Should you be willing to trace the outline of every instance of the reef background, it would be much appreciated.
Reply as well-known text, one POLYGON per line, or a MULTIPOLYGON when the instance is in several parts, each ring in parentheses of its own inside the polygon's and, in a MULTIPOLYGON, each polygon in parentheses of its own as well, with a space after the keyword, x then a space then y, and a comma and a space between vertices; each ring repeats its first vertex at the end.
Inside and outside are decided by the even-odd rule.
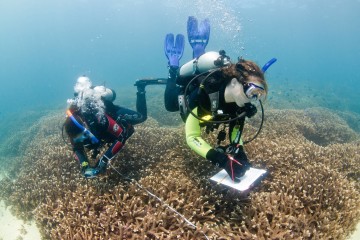
MULTIPOLYGON (((78 0, 47 1, 12 0, 0 2, 0 97, 0 161, 4 177, 0 183, 0 198, 6 202, 15 215, 23 219, 35 219, 45 239, 155 239, 202 239, 204 233, 212 239, 345 239, 359 221, 359 192, 360 70, 360 0, 354 0, 285 0, 218 0, 214 1, 202 0, 116 0, 100 1, 78 0), (182 123, 177 113, 167 113, 163 107, 163 87, 147 87, 150 119, 138 127, 123 152, 112 163, 113 167, 104 178, 87 182, 80 176, 78 167, 69 148, 61 137, 61 126, 65 116, 66 100, 72 97, 73 86, 77 76, 87 74, 97 86, 102 83, 118 92, 117 104, 135 109, 135 79, 142 77, 166 77, 167 68, 163 50, 164 36, 169 32, 186 34, 186 20, 191 14, 199 19, 209 18, 211 23, 211 38, 206 51, 225 50, 234 61, 239 56, 256 61, 260 66, 275 56, 278 60, 266 73, 270 91, 265 108, 265 125, 260 137, 245 147, 253 166, 269 169, 269 176, 247 196, 212 185, 207 179, 219 170, 190 151, 185 143, 182 123), (115 170, 136 180, 197 225, 197 230, 191 227, 162 204, 119 175, 115 170)), ((259 115, 248 122, 246 137, 253 136, 259 124, 259 115)), ((191 49, 187 43, 181 65, 191 58, 191 49)))
MULTIPOLYGON (((7 171, 6 178, 1 181, 0 197, 10 205, 14 214, 23 219, 35 219, 44 239, 204 239, 204 234, 213 239, 345 239, 355 227, 360 218, 360 164, 358 124, 360 119, 357 114, 337 112, 324 108, 288 109, 274 109, 269 101, 266 105, 264 127, 259 137, 244 147, 253 166, 268 169, 270 174, 250 194, 241 194, 223 187, 214 185, 207 179, 220 170, 190 151, 186 145, 182 126, 177 114, 164 112, 160 98, 163 88, 148 87, 148 105, 151 117, 147 122, 136 127, 136 132, 128 142, 125 149, 112 162, 112 167, 105 176, 95 180, 84 180, 79 173, 79 168, 70 149, 61 138, 61 125, 64 119, 64 112, 56 110, 44 113, 40 119, 34 112, 34 119, 28 118, 30 128, 15 135, 10 135, 1 146, 1 152, 16 153, 12 155, 2 155, 2 161, 7 171), (133 182, 128 181, 124 176, 134 179, 188 219, 198 227, 193 228, 133 182), (172 123, 164 126, 163 122, 172 123)), ((246 127, 245 139, 254 134, 260 122, 259 113, 246 127)), ((130 102, 133 97, 128 96, 123 92, 117 101, 130 102)))

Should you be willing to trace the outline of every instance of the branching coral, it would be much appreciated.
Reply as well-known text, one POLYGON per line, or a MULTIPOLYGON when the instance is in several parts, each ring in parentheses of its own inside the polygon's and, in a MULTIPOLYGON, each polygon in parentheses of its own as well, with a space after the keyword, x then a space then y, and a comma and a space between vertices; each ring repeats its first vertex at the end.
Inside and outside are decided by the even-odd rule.
MULTIPOLYGON (((85 181, 80 175, 77 162, 73 158, 70 148, 65 145, 60 136, 58 127, 64 115, 60 114, 43 118, 37 125, 33 142, 29 143, 24 156, 15 158, 18 175, 14 181, 2 178, 0 195, 12 208, 19 217, 28 218, 35 217, 45 239, 205 239, 204 234, 211 239, 344 239, 360 219, 359 170, 360 166, 359 141, 356 133, 349 128, 332 114, 322 110, 314 109, 305 111, 275 110, 267 112, 264 130, 258 138, 244 147, 253 166, 269 169, 269 175, 250 195, 244 196, 225 188, 213 186, 207 178, 219 170, 205 159, 201 159, 186 146, 182 127, 161 127, 158 122, 151 118, 144 124, 136 127, 136 132, 129 140, 125 148, 111 163, 112 167, 105 176, 98 179, 85 181), (310 130, 319 135, 321 140, 316 141, 308 135, 310 130), (166 206, 174 209, 192 223, 191 224, 166 206), (329 118, 334 119, 335 124, 328 124, 329 118), (156 195, 158 199, 147 193, 145 189, 156 195)), ((259 121, 249 122, 251 131, 245 133, 246 137, 251 136, 259 121)), ((212 142, 216 140, 216 133, 211 133, 212 142)))

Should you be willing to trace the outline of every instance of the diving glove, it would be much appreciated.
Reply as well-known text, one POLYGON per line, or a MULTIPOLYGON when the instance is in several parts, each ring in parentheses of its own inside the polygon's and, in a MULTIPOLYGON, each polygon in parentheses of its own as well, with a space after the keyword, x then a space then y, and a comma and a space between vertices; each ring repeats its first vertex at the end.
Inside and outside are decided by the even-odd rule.
POLYGON ((243 148, 239 148, 237 152, 233 157, 236 161, 240 163, 242 167, 240 168, 242 169, 236 169, 238 175, 243 176, 246 172, 246 171, 250 169, 251 165, 251 163, 249 162, 247 157, 245 153, 242 149, 243 148))
POLYGON ((89 167, 88 162, 83 162, 81 165, 81 171, 82 175, 86 178, 92 178, 96 177, 99 173, 99 171, 97 169, 89 167))
POLYGON ((206 158, 209 160, 215 165, 221 168, 224 168, 234 182, 239 182, 241 178, 250 167, 251 166, 247 159, 247 158, 244 152, 241 152, 244 154, 237 154, 236 156, 232 156, 224 153, 219 152, 215 150, 212 149, 207 153, 206 158))

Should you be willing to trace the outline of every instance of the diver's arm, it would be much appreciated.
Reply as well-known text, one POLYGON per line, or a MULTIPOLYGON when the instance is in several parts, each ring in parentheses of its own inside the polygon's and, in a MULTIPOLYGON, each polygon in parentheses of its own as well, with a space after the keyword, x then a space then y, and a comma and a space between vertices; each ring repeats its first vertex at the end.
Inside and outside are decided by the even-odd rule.
MULTIPOLYGON (((234 181, 238 182, 240 177, 245 173, 248 168, 247 162, 240 160, 221 152, 219 152, 214 149, 206 142, 201 138, 201 131, 198 118, 197 120, 193 115, 189 114, 188 118, 187 118, 185 126, 186 138, 187 143, 191 149, 193 149, 196 153, 212 162, 215 165, 221 168, 224 168, 229 175, 234 181)), ((197 115, 197 108, 191 110, 197 115)))
POLYGON ((76 160, 78 160, 78 161, 80 165, 81 170, 86 169, 84 168, 88 167, 88 159, 85 152, 84 147, 82 143, 74 143, 71 139, 71 142, 73 146, 73 150, 76 160))
MULTIPOLYGON (((212 147, 206 142, 202 139, 201 134, 201 129, 199 124, 199 120, 195 118, 192 114, 189 114, 186 120, 185 127, 186 140, 189 147, 202 157, 207 158, 207 154, 212 147)), ((195 115, 197 115, 197 108, 196 108, 192 110, 195 115)))
MULTIPOLYGON (((201 136, 201 130, 199 122, 200 121, 191 114, 190 113, 186 120, 185 126, 186 142, 192 150, 193 150, 198 154, 203 157, 209 160, 213 163, 217 165, 224 165, 217 162, 221 159, 225 157, 219 155, 221 154, 214 149, 206 142, 204 140, 201 136)), ((236 127, 232 127, 233 131, 232 130, 232 135, 236 136, 241 133, 239 132, 240 128, 235 126, 236 127)), ((195 108, 191 111, 196 115, 197 115, 197 108, 195 108)), ((226 160, 221 160, 221 162, 222 162, 226 160)))
POLYGON ((137 93, 136 108, 138 113, 140 113, 141 117, 136 121, 137 122, 132 124, 135 124, 144 122, 147 118, 147 109, 146 94, 145 90, 143 91, 138 91, 137 93))
POLYGON ((144 122, 147 118, 147 108, 146 103, 145 92, 141 92, 137 91, 137 96, 136 105, 137 111, 132 110, 127 108, 116 105, 111 102, 107 102, 105 106, 106 106, 106 113, 117 122, 120 123, 124 121, 131 124, 131 125, 135 125, 144 122))
MULTIPOLYGON (((227 155, 219 152, 214 149, 206 142, 205 142, 201 136, 201 129, 199 124, 199 120, 191 114, 189 114, 186 121, 185 125, 185 129, 186 139, 188 146, 198 154, 212 162, 213 164, 222 168, 226 166, 228 159, 227 155)), ((191 111, 197 116, 197 108, 195 108, 191 111)))
POLYGON ((174 112, 179 110, 178 97, 178 93, 179 91, 176 85, 176 81, 178 73, 178 67, 174 67, 170 66, 169 69, 169 73, 167 81, 164 95, 164 99, 165 109, 170 112, 174 112))
POLYGON ((74 150, 74 153, 77 160, 79 161, 80 165, 82 165, 85 161, 87 164, 88 160, 85 153, 83 149, 81 150, 74 150))
POLYGON ((121 124, 124 120, 127 124, 134 125, 141 123, 145 121, 147 117, 147 114, 148 113, 143 111, 143 113, 132 110, 127 108, 121 107, 117 112, 115 117, 113 118, 117 121, 116 122, 120 124, 120 122, 121 124), (142 115, 145 113, 146 115, 142 115))
MULTIPOLYGON (((203 139, 201 136, 201 130, 199 122, 200 121, 191 114, 189 114, 186 120, 185 127, 186 140, 189 147, 201 156, 209 160, 216 165, 220 165, 219 166, 223 165, 226 160, 223 153, 220 154, 219 152, 214 149, 205 141, 203 139), (218 162, 220 161, 221 163, 218 162)), ((196 115, 197 115, 197 108, 195 108, 191 111, 196 115)))

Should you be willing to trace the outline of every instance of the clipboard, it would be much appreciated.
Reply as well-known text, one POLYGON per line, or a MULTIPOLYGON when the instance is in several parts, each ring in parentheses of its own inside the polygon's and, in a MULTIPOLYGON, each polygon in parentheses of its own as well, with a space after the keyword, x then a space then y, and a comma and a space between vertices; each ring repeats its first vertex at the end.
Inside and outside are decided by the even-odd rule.
POLYGON ((240 178, 240 182, 237 183, 233 181, 226 171, 224 169, 219 172, 209 179, 219 184, 222 184, 230 187, 242 192, 247 191, 251 188, 258 182, 266 176, 268 170, 253 168, 252 167, 240 178))

